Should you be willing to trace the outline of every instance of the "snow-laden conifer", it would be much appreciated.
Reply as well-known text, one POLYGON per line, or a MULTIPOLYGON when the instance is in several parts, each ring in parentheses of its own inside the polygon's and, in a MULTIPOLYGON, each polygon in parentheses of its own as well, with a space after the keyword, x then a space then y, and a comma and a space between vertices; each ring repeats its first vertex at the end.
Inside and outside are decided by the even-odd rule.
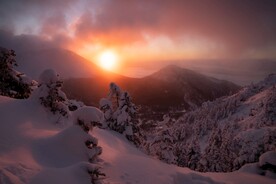
POLYGON ((29 97, 36 83, 32 80, 22 73, 14 69, 17 65, 15 58, 16 55, 14 50, 11 50, 0 47, 0 95, 8 96, 14 98, 18 98, 20 99, 29 97))

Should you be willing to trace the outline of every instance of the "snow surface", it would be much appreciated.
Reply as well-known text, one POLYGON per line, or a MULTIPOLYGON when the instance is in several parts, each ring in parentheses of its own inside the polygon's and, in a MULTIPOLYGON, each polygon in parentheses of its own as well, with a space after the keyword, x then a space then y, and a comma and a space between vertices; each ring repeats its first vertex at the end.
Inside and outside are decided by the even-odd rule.
POLYGON ((275 180, 256 174, 238 171, 230 173, 199 173, 188 169, 166 164, 156 159, 150 157, 141 152, 130 143, 121 135, 115 132, 96 128, 88 134, 83 131, 69 119, 67 124, 61 125, 57 124, 55 119, 46 111, 44 107, 32 99, 22 100, 16 100, 0 96, 0 184, 24 184, 28 183, 35 184, 78 184, 88 184, 92 181, 87 171, 99 167, 88 162, 89 155, 93 153, 85 146, 84 141, 88 139, 98 138, 99 146, 103 147, 103 152, 100 157, 102 161, 100 162, 101 170, 106 174, 106 178, 102 183, 141 183, 145 184, 149 183, 166 184, 170 183, 174 184, 187 183, 196 184, 211 183, 215 184, 220 183, 236 183, 240 184, 249 183, 255 184, 259 183, 274 184, 275 180))
POLYGON ((92 124, 94 123, 94 124, 96 123, 100 125, 102 125, 104 118, 103 112, 99 110, 100 109, 94 107, 84 106, 85 107, 81 107, 75 111, 74 111, 72 116, 73 122, 74 124, 78 124, 78 120, 83 121, 84 124, 89 127, 92 128, 92 124))
POLYGON ((58 77, 57 73, 53 70, 51 69, 47 69, 46 70, 45 69, 39 77, 39 80, 38 81, 41 85, 42 83, 45 84, 49 84, 49 85, 58 81, 59 80, 58 77))
POLYGON ((259 165, 262 166, 263 166, 268 163, 273 165, 276 166, 276 151, 271 151, 267 152, 261 155, 260 159, 259 160, 259 165))
POLYGON ((107 174, 106 183, 135 183, 148 184, 152 183, 163 184, 180 184, 184 183, 193 184, 204 184, 209 183, 213 184, 222 183, 240 184, 249 183, 253 184, 266 183, 275 183, 275 180, 269 179, 259 175, 238 171, 227 173, 201 173, 193 171, 189 169, 166 164, 148 156, 140 151, 133 145, 126 140, 122 135, 115 132, 99 129, 94 129, 93 135, 99 140, 99 144, 103 149, 102 155, 100 156, 103 161, 102 171, 107 174))

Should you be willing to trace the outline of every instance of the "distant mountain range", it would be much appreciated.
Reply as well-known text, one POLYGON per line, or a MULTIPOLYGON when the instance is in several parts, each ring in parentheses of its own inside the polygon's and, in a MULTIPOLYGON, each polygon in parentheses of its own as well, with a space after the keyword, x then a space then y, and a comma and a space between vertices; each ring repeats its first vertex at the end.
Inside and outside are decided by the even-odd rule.
MULTIPOLYGON (((203 59, 199 60, 169 61, 163 61, 161 66, 158 62, 142 62, 143 68, 136 63, 135 67, 127 66, 124 71, 126 75, 132 76, 133 71, 137 72, 141 71, 151 74, 152 71, 156 70, 173 63, 177 63, 177 65, 200 73, 204 75, 233 82, 239 85, 248 85, 253 82, 257 82, 261 80, 270 73, 275 73, 276 69, 276 61, 272 59, 261 59, 239 60, 238 59, 228 60, 223 59, 219 60, 214 60, 203 59)), ((21 50, 15 50, 17 55, 17 61, 19 65, 17 70, 23 72, 32 78, 37 79, 40 73, 45 69, 51 68, 56 70, 62 78, 89 78, 103 70, 92 62, 82 57, 71 51, 58 48, 41 49, 37 48, 37 50, 31 50, 27 51, 21 50)))
POLYGON ((185 69, 174 65, 170 65, 146 77, 140 78, 132 78, 119 75, 103 70, 93 63, 70 51, 59 49, 50 49, 46 50, 42 50, 19 53, 17 57, 18 66, 18 70, 23 72, 32 78, 37 79, 41 72, 46 69, 51 68, 55 69, 60 76, 65 79, 64 85, 64 89, 69 98, 81 100, 87 104, 97 106, 100 99, 108 95, 109 82, 116 82, 122 89, 128 91, 131 95, 135 103, 144 107, 148 107, 152 110, 165 112, 172 109, 182 111, 192 109, 206 101, 215 99, 222 96, 236 92, 240 87, 230 82, 217 79, 205 76, 191 70, 185 69))
MULTIPOLYGON (((257 83, 268 75, 276 72, 276 59, 212 59, 199 59, 197 60, 193 60, 171 61, 163 61, 161 66, 158 61, 152 62, 143 63, 144 68, 140 68, 135 70, 136 71, 150 74, 150 70, 156 69, 160 69, 164 66, 174 63, 183 68, 187 68, 200 73, 204 75, 233 82, 236 84, 244 86, 245 85, 250 85, 252 82, 257 83)), ((126 70, 127 73, 130 73, 129 75, 132 76, 131 74, 134 69, 130 67, 130 71, 126 70)))
POLYGON ((219 97, 231 94, 237 91, 240 87, 230 82, 216 79, 202 75, 191 70, 181 68, 174 65, 170 65, 153 74, 143 78, 129 78, 113 74, 112 76, 97 75, 92 78, 77 78, 65 80, 64 86, 64 90, 70 99, 71 98, 78 99, 88 104, 91 104, 97 106, 100 98, 107 96, 109 90, 108 88, 110 82, 115 82, 124 90, 128 91, 131 95, 135 104, 140 105, 144 107, 148 107, 152 110, 165 112, 172 109, 177 110, 192 109, 200 105, 204 102, 209 100, 213 100, 219 97))

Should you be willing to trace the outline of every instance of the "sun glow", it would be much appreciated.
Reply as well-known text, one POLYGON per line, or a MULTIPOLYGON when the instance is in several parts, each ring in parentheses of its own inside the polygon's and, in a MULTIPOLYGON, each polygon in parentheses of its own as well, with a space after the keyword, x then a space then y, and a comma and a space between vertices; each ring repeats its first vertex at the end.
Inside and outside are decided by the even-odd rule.
POLYGON ((115 52, 108 50, 107 51, 103 51, 102 54, 101 52, 98 58, 100 66, 105 69, 108 70, 114 70, 117 64, 118 60, 118 58, 115 52))

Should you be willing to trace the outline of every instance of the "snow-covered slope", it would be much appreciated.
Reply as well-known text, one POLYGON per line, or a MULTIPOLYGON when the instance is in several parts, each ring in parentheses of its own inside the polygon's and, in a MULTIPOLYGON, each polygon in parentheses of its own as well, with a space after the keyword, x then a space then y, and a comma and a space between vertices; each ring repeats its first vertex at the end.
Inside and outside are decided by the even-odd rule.
POLYGON ((177 120, 168 120, 154 136, 152 132, 148 132, 148 138, 143 148, 149 153, 158 157, 162 160, 171 163, 201 171, 211 171, 228 172, 238 169, 246 163, 250 163, 258 161, 259 156, 264 152, 276 149, 276 75, 269 75, 266 79, 256 84, 244 88, 234 95, 218 99, 213 102, 205 102, 202 107, 194 111, 187 113, 182 117, 177 120))
POLYGON ((114 132, 96 128, 87 135, 80 127, 72 124, 70 118, 62 124, 57 124, 58 116, 51 115, 39 102, 32 98, 25 100, 16 100, 0 96, 0 184, 23 184, 27 183, 36 184, 58 184, 62 183, 71 184, 87 184, 91 183, 91 178, 88 171, 93 170, 96 166, 88 162, 89 155, 93 153, 85 146, 84 141, 88 139, 93 139, 92 135, 98 138, 99 144, 103 148, 103 152, 100 157, 101 161, 101 170, 106 174, 106 178, 101 182, 106 183, 141 183, 145 184, 150 183, 171 183, 175 184, 186 183, 263 183, 272 184, 276 181, 266 177, 250 173, 240 172, 239 171, 227 174, 213 173, 200 173, 192 171, 186 168, 181 168, 163 163, 156 159, 151 158, 138 150, 132 145, 122 136, 114 132))
POLYGON ((82 131, 80 127, 67 125, 56 124, 59 117, 50 114, 45 110, 43 106, 33 99, 23 100, 15 100, 0 96, 0 115, 1 119, 0 128, 0 184, 15 184, 28 183, 32 180, 37 181, 32 183, 59 183, 58 181, 64 181, 60 183, 77 183, 75 182, 85 183, 90 183, 90 178, 87 169, 94 167, 88 161, 91 150, 86 147, 84 143, 86 139, 93 139, 90 135, 82 131), (49 172, 46 176, 41 178, 41 174, 35 176, 41 172, 49 172), (65 176, 71 173, 75 174, 68 177, 62 177, 62 172, 65 176), (79 170, 77 173, 71 170, 79 170), (77 177, 79 175, 84 177, 77 177), (54 173, 52 176, 50 173, 54 173))
POLYGON ((103 172, 107 174, 106 183, 122 183, 161 184, 181 184, 185 183, 190 184, 199 184, 208 183, 212 184, 223 183, 227 183, 231 184, 238 183, 273 183, 276 181, 260 175, 250 173, 237 171, 230 173, 201 173, 193 171, 187 168, 183 168, 173 165, 169 165, 159 161, 158 159, 151 158, 138 150, 121 135, 115 132, 108 131, 99 129, 95 129, 94 134, 99 140, 99 145, 101 145, 103 149, 103 154, 100 156, 103 160, 103 172))

